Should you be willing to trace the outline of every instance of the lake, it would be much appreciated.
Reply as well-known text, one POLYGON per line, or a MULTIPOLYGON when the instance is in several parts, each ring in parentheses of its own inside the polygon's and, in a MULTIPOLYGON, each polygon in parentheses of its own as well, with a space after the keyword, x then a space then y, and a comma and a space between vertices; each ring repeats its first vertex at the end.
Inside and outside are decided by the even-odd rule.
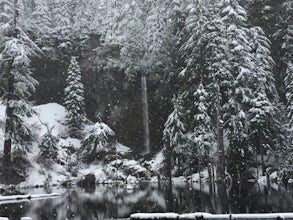
POLYGON ((186 213, 202 211, 213 213, 252 213, 275 212, 293 212, 293 187, 274 184, 269 188, 253 183, 244 182, 227 187, 220 186, 212 187, 207 183, 201 185, 197 183, 191 184, 182 183, 173 185, 172 194, 169 188, 164 185, 159 186, 156 184, 142 184, 130 190, 125 186, 105 185, 99 185, 94 188, 85 190, 78 187, 64 188, 53 188, 49 191, 42 188, 26 190, 23 191, 24 194, 57 193, 61 193, 60 197, 42 200, 37 200, 21 202, 7 203, 0 202, 0 216, 6 216, 13 220, 17 220, 25 216, 31 217, 35 220, 80 220, 105 219, 129 217, 131 213, 144 212, 164 212, 171 211, 179 213, 186 213))

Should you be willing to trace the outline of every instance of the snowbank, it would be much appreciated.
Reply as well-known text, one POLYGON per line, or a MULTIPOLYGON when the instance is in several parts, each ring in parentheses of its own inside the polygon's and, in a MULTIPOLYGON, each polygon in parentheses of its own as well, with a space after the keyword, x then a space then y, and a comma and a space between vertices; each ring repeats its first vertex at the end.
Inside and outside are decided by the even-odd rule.
POLYGON ((276 219, 293 218, 293 213, 280 213, 260 214, 213 214, 201 212, 197 212, 197 213, 186 214, 166 213, 139 213, 133 214, 129 217, 132 219, 162 219, 238 219, 236 218, 243 219, 276 219))

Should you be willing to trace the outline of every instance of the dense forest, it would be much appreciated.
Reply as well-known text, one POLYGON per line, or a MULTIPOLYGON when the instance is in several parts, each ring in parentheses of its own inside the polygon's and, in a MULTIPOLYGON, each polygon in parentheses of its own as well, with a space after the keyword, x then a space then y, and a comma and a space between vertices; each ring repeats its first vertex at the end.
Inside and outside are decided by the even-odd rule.
MULTIPOLYGON (((154 153, 164 148, 170 147, 175 173, 189 175, 213 163, 221 164, 219 172, 226 166, 229 174, 242 175, 252 166, 261 166, 264 174, 266 168, 292 170, 293 155, 293 0, 98 0, 0 0, 0 46, 1 88, 2 102, 7 106, 6 111, 4 154, 11 151, 11 144, 20 151, 25 151, 31 137, 29 129, 23 125, 21 117, 33 114, 32 106, 55 102, 63 105, 71 112, 67 116, 67 122, 70 126, 70 136, 82 139, 82 135, 79 131, 87 120, 104 122, 115 130, 118 141, 131 148, 136 153, 154 153)), ((54 157, 53 150, 45 154, 54 157)))

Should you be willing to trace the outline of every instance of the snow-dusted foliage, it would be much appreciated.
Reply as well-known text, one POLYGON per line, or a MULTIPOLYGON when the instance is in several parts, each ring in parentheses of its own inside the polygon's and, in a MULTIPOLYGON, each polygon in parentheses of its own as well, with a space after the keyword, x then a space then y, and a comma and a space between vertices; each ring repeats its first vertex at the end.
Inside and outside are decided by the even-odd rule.
POLYGON ((184 123, 184 111, 183 104, 182 95, 177 96, 179 97, 173 97, 173 112, 169 115, 167 120, 164 126, 163 134, 163 138, 166 143, 170 145, 172 153, 173 160, 173 164, 175 165, 177 169, 182 170, 184 170, 185 166, 186 158, 187 150, 186 152, 188 142, 187 139, 186 129, 184 123))
POLYGON ((86 120, 85 104, 84 97, 84 87, 81 78, 81 72, 80 67, 77 60, 77 57, 72 57, 68 69, 68 75, 66 80, 67 86, 64 90, 65 94, 64 105, 67 111, 66 119, 66 123, 69 127, 70 136, 75 137, 80 137, 82 133, 86 120))
POLYGON ((52 133, 52 129, 48 129, 47 133, 42 137, 42 139, 41 143, 39 147, 40 151, 39 155, 41 159, 46 159, 50 161, 56 161, 58 153, 58 149, 57 145, 59 141, 59 139, 55 136, 52 133))
POLYGON ((149 179, 150 177, 150 173, 147 169, 140 165, 137 161, 133 160, 123 159, 124 160, 118 159, 113 161, 106 165, 103 169, 104 171, 111 179, 116 180, 124 181, 128 182, 135 177, 139 179, 149 179))
MULTIPOLYGON (((194 131, 191 138, 193 144, 191 152, 189 161, 195 160, 195 156, 198 161, 197 167, 200 169, 207 166, 208 162, 210 162, 210 150, 215 142, 214 132, 213 129, 212 120, 209 114, 209 95, 205 88, 203 84, 199 84, 198 88, 194 94, 194 103, 195 107, 194 124, 195 124, 194 131)), ((192 165, 188 167, 193 167, 192 165)))
POLYGON ((288 115, 287 116, 289 120, 289 126, 292 131, 293 129, 293 63, 291 62, 289 62, 288 65, 286 72, 285 84, 286 88, 286 93, 287 105, 288 115))
POLYGON ((38 83, 32 76, 32 72, 30 68, 31 61, 31 57, 36 55, 41 50, 33 43, 22 29, 18 21, 20 12, 18 4, 14 4, 12 8, 6 10, 6 12, 13 12, 12 16, 8 14, 4 15, 7 17, 11 16, 14 20, 4 24, 0 27, 1 37, 0 53, 1 61, 2 77, 6 79, 6 83, 4 86, 5 92, 3 99, 6 106, 5 143, 4 155, 10 157, 10 152, 11 144, 15 145, 13 151, 21 154, 28 151, 31 145, 32 138, 30 129, 25 126, 23 122, 23 116, 30 116, 33 112, 31 104, 29 100, 30 97, 34 92, 38 83))
POLYGON ((33 8, 32 15, 32 27, 31 27, 35 34, 37 38, 36 41, 37 43, 42 44, 50 42, 50 38, 53 31, 52 27, 52 23, 51 12, 47 2, 48 1, 38 0, 36 1, 35 2, 35 7, 33 8))
POLYGON ((97 122, 92 128, 89 133, 84 139, 81 150, 81 157, 87 162, 91 162, 96 160, 100 161, 108 159, 106 158, 107 154, 110 154, 110 156, 113 156, 115 152, 116 138, 115 132, 108 126, 102 122, 97 122))

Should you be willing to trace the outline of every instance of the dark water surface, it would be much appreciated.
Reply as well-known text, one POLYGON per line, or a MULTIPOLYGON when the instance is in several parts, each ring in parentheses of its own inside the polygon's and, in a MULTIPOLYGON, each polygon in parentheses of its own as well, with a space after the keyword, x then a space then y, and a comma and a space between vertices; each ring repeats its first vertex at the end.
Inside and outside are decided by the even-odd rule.
MULTIPOLYGON (((252 213, 275 212, 293 212, 293 186, 273 185, 269 188, 253 183, 244 183, 228 187, 218 186, 214 189, 208 184, 184 184, 172 187, 172 194, 166 186, 150 185, 135 186, 133 190, 127 190, 126 187, 110 185, 106 186, 98 186, 94 189, 85 190, 77 187, 69 188, 54 188, 49 192, 60 193, 60 197, 42 200, 26 201, 24 202, 16 201, 12 203, 5 203, 0 201, 0 216, 5 216, 12 220, 18 220, 22 217, 27 216, 31 217, 35 220, 80 220, 105 219, 129 217, 131 213, 144 212, 164 212, 171 211, 179 213, 187 213, 201 211, 213 213, 252 213)), ((22 192, 25 194, 35 194, 48 193, 43 189, 35 189, 22 192)))

